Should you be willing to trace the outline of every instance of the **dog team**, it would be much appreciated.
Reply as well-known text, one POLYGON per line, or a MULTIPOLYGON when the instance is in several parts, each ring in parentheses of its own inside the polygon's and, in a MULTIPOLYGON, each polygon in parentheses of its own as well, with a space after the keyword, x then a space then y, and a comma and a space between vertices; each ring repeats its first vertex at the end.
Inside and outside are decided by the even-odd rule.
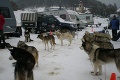
POLYGON ((112 40, 110 34, 105 33, 93 32, 95 33, 90 33, 87 31, 86 31, 81 40, 82 42, 82 46, 81 44, 80 49, 84 50, 88 55, 89 57, 90 62, 92 62, 93 67, 93 71, 90 73, 95 76, 96 75, 101 75, 102 73, 102 65, 107 64, 109 62, 114 61, 116 65, 118 71, 120 71, 120 48, 116 49, 114 49, 114 47, 112 43, 109 41, 112 40))
MULTIPOLYGON (((106 33, 102 33, 98 32, 90 33, 87 31, 86 31, 81 40, 82 42, 82 46, 81 44, 80 49, 84 50, 88 55, 89 57, 89 59, 92 63, 94 67, 93 71, 90 73, 93 75, 101 75, 102 73, 102 65, 112 61, 114 60, 117 68, 120 72, 120 54, 120 49, 114 49, 114 47, 112 43, 109 41, 111 41, 111 37, 110 34, 106 33)), ((29 46, 24 42, 27 42, 34 41, 30 39, 30 33, 25 31, 24 35, 25 37, 25 41, 19 41, 16 48, 10 45, 7 47, 11 54, 12 55, 8 58, 11 60, 14 59, 17 61, 14 63, 15 67, 14 74, 15 80, 34 80, 33 70, 35 65, 38 67, 38 61, 39 55, 37 49, 33 46, 29 46)), ((69 41, 68 47, 69 46, 70 46, 74 37, 75 37, 75 32, 71 32, 67 31, 66 32, 62 32, 59 30, 56 31, 52 33, 42 33, 37 36, 37 38, 39 38, 44 43, 45 49, 49 51, 49 42, 51 46, 50 50, 51 49, 55 49, 56 42, 55 41, 55 36, 53 35, 57 35, 56 36, 59 40, 60 38, 61 46, 63 46, 63 40, 66 39, 69 41)))
MULTIPOLYGON (((10 55, 9 60, 13 60, 12 59, 16 60, 16 62, 12 63, 15 68, 14 72, 14 76, 15 80, 34 80, 34 76, 33 71, 35 64, 37 68, 39 64, 38 65, 39 61, 38 63, 39 55, 38 51, 34 46, 30 46, 26 44, 26 42, 30 42, 33 41, 30 37, 30 32, 27 30, 26 29, 24 33, 25 41, 18 41, 17 46, 18 47, 15 47, 8 43, 6 46, 10 52, 11 56, 10 55)), ((49 32, 38 34, 37 38, 39 38, 43 42, 45 46, 45 50, 48 50, 49 51, 49 42, 51 46, 50 50, 51 49, 55 50, 53 49, 55 49, 56 42, 55 41, 55 36, 54 38, 55 34, 57 38, 60 39, 61 43, 61 46, 63 46, 63 40, 66 39, 69 41, 69 46, 71 45, 72 41, 75 36, 75 32, 65 31, 67 32, 60 32, 60 30, 56 30, 58 31, 47 33, 49 32)))

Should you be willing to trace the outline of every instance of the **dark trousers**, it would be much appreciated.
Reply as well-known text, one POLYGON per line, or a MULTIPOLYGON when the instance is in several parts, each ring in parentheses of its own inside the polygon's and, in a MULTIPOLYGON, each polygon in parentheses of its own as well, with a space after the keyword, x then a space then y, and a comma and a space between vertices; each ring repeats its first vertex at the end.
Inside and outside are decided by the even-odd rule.
POLYGON ((112 38, 114 39, 116 37, 117 33, 117 29, 112 29, 112 38))
POLYGON ((5 39, 3 30, 0 30, 0 44, 2 39, 3 43, 5 43, 5 39))
POLYGON ((117 41, 120 37, 120 31, 119 31, 116 36, 114 40, 116 40, 117 41))

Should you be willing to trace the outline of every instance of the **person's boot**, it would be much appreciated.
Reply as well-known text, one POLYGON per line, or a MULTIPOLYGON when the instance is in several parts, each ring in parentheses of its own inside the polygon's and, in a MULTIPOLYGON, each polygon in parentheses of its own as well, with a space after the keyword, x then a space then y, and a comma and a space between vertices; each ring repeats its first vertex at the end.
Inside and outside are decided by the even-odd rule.
POLYGON ((112 41, 117 41, 117 39, 116 38, 112 38, 112 41))

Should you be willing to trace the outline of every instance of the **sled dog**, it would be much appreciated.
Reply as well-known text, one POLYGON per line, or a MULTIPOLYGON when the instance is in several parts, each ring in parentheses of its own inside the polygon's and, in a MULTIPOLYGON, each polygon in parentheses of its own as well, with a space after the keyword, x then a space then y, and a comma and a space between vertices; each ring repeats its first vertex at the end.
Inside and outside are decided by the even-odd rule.
POLYGON ((55 37, 52 35, 50 35, 46 33, 42 33, 40 34, 36 37, 40 39, 44 42, 45 46, 45 51, 46 49, 46 45, 48 48, 48 52, 49 50, 49 45, 48 45, 50 41, 51 46, 52 47, 50 48, 54 50, 56 42, 55 44, 55 37))
POLYGON ((33 71, 34 66, 35 64, 35 60, 33 55, 29 52, 21 48, 13 47, 14 48, 10 48, 8 49, 13 57, 16 61, 16 63, 14 73, 14 77, 15 79, 13 80, 34 80, 33 71))
POLYGON ((70 31, 67 29, 61 29, 56 31, 62 33, 67 33, 67 32, 71 34, 73 37, 74 39, 77 34, 76 35, 75 31, 70 31))
POLYGON ((94 40, 97 40, 98 37, 98 41, 102 41, 103 40, 105 42, 110 42, 111 38, 110 34, 106 33, 104 33, 94 32, 95 37, 96 39, 94 40), (107 40, 104 40, 105 39, 107 40))
POLYGON ((86 30, 85 34, 84 34, 82 39, 86 40, 90 42, 99 41, 106 42, 110 42, 111 38, 110 34, 105 33, 93 32, 95 33, 90 33, 87 31, 86 30))
POLYGON ((28 29, 26 29, 24 33, 25 41, 25 42, 29 42, 33 41, 30 37, 30 33, 28 29))
POLYGON ((120 56, 120 48, 118 49, 109 49, 101 48, 98 46, 94 44, 92 44, 89 42, 82 41, 82 46, 84 50, 89 56, 91 61, 93 62, 94 70, 92 73, 92 75, 98 75, 102 74, 102 65, 112 61, 113 59, 115 62, 116 66, 119 71, 120 71, 120 64, 119 66, 120 62, 120 58, 119 60, 120 56))
POLYGON ((63 46, 63 40, 66 39, 69 41, 69 47, 71 45, 73 38, 73 37, 69 32, 63 33, 58 32, 60 31, 55 31, 55 33, 58 39, 60 39, 61 43, 61 46, 63 46))
MULTIPOLYGON (((17 43, 17 47, 20 48, 21 48, 29 52, 34 56, 36 65, 38 68, 38 59, 39 55, 37 49, 33 46, 29 46, 26 44, 24 43, 26 42, 20 41, 17 43)), ((12 60, 12 56, 10 56, 9 59, 12 60)))

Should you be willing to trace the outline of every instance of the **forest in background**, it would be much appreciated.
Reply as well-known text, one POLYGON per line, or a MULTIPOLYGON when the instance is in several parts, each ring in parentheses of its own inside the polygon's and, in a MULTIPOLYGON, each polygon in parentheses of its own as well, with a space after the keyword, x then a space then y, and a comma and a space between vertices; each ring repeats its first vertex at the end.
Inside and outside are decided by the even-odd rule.
MULTIPOLYGON (((64 7, 68 9, 73 9, 79 6, 80 0, 14 0, 10 0, 12 5, 15 11, 16 10, 23 9, 25 8, 44 7, 59 6, 64 7)), ((95 15, 99 15, 105 17, 109 16, 111 14, 116 13, 117 7, 115 3, 114 4, 114 5, 111 4, 107 5, 99 1, 95 0, 81 0, 83 2, 84 6, 84 7, 89 8, 92 14, 95 15)))

